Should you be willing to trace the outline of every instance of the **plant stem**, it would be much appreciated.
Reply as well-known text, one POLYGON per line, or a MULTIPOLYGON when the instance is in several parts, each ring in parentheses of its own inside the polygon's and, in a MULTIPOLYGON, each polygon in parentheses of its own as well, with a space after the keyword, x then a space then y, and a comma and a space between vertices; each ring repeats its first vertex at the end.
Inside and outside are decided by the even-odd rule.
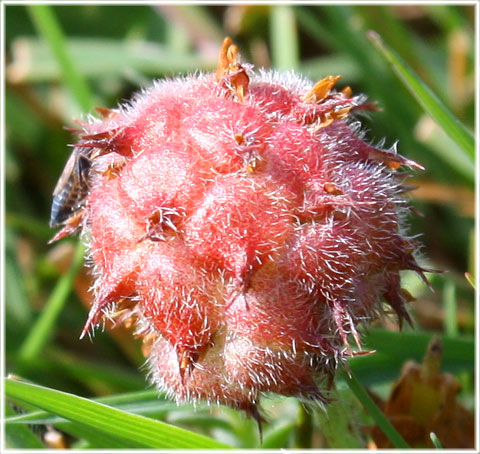
POLYGON ((350 389, 361 403, 367 412, 387 437, 392 444, 397 449, 411 449, 407 443, 377 406, 368 394, 364 387, 360 383, 352 372, 348 373, 342 370, 341 376, 343 377, 350 389))
POLYGON ((71 290, 73 281, 83 262, 84 250, 83 244, 79 242, 75 251, 70 269, 58 282, 56 286, 34 326, 25 340, 19 352, 19 360, 21 364, 26 365, 38 356, 50 338, 57 318, 65 304, 71 290))
POLYGON ((458 328, 456 294, 455 288, 455 284, 450 280, 446 280, 444 286, 443 292, 444 308, 444 322, 445 332, 447 336, 454 337, 458 336, 458 328))
POLYGON ((76 67, 70 55, 66 41, 59 23, 50 5, 31 4, 27 5, 27 9, 33 22, 39 33, 49 45, 61 69, 62 77, 65 83, 75 98, 82 110, 87 111, 91 109, 93 105, 93 96, 86 81, 76 67))
POLYGON ((278 69, 289 70, 295 69, 299 67, 298 44, 298 37, 295 16, 292 7, 288 5, 279 5, 271 5, 270 21, 271 31, 271 41, 272 63, 274 67, 278 69))
POLYGON ((296 424, 295 439, 295 444, 297 449, 310 449, 312 445, 313 425, 312 414, 308 412, 303 404, 299 401, 299 412, 297 418, 296 424))

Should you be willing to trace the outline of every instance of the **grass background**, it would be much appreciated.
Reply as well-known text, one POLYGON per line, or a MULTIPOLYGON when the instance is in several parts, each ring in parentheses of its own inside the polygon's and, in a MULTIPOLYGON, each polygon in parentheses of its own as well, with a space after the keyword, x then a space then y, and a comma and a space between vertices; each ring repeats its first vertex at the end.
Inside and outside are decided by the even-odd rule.
MULTIPOLYGON (((422 265, 449 272, 428 276, 436 292, 432 293, 411 272, 404 275, 405 286, 416 298, 411 310, 416 326, 399 334, 394 323, 377 324, 365 337, 367 348, 377 349, 377 354, 351 359, 351 367, 362 386, 385 398, 406 359, 420 360, 433 332, 445 336, 444 370, 455 374, 462 384, 460 399, 469 409, 474 407, 473 344, 475 325, 474 290, 465 277, 466 271, 474 277, 474 193, 475 175, 473 145, 454 129, 453 138, 448 134, 454 126, 436 105, 427 103, 427 114, 412 92, 421 97, 423 88, 410 79, 407 89, 380 49, 366 35, 372 28, 421 78, 467 129, 474 129, 474 7, 456 5, 356 6, 234 6, 164 5, 154 6, 104 6, 86 5, 35 8, 18 5, 3 5, 5 17, 6 72, 4 169, 5 189, 5 295, 5 370, 28 381, 67 393, 50 395, 43 389, 8 380, 5 388, 10 397, 17 396, 16 405, 6 410, 12 417, 6 431, 8 448, 45 447, 44 434, 51 425, 64 432, 67 446, 80 449, 162 447, 161 431, 175 448, 184 439, 196 446, 216 447, 218 442, 239 448, 259 447, 256 425, 237 412, 226 408, 178 407, 149 388, 143 373, 140 347, 125 330, 98 332, 93 340, 77 340, 87 315, 88 279, 81 267, 81 252, 71 238, 51 247, 46 244, 53 233, 48 227, 52 191, 69 154, 72 136, 64 128, 95 106, 112 107, 156 78, 215 68, 218 49, 224 36, 231 35, 240 47, 245 60, 260 66, 297 70, 315 80, 330 74, 342 74, 340 88, 349 84, 355 93, 363 92, 382 109, 363 121, 370 139, 378 143, 384 137, 388 146, 399 140, 399 152, 425 166, 426 172, 416 171, 411 183, 420 187, 411 194, 413 204, 424 216, 412 216, 410 233, 423 233, 422 265), (130 420, 122 412, 116 425, 108 427, 109 418, 116 418, 107 411, 104 428, 98 419, 77 421, 78 414, 68 417, 68 408, 83 408, 82 415, 102 413, 94 404, 94 398, 132 414, 142 415, 193 431, 180 434, 168 426, 155 426, 150 419, 130 420), (209 436, 212 441, 196 438, 194 433, 209 436), (140 428, 145 428, 145 438, 137 438, 140 428), (41 407, 49 412, 27 413, 41 407), (73 395, 89 398, 78 402, 73 395), (136 428, 132 434, 125 427, 136 428)), ((336 382, 340 399, 323 412, 315 410, 306 413, 296 400, 269 396, 263 407, 270 423, 265 426, 264 448, 303 447, 362 448, 369 440, 362 427, 373 423, 343 379, 336 382)))

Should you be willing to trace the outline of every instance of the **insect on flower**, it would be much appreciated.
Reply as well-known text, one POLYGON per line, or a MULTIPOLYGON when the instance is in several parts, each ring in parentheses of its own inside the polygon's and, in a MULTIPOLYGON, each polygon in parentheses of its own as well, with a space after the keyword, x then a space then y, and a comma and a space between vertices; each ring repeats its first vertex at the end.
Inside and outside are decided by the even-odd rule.
MULTIPOLYGON (((96 169, 94 164, 99 157, 109 153, 109 142, 116 131, 112 131, 107 134, 84 134, 80 129, 69 129, 80 135, 80 141, 74 147, 54 190, 50 221, 50 227, 64 226, 49 242, 54 242, 77 231, 83 218, 83 206, 89 191, 92 173, 100 174, 108 178, 115 172, 118 164, 113 164, 103 171, 96 169)), ((113 117, 114 113, 111 109, 96 108, 97 112, 104 118, 113 117)), ((79 125, 83 125, 82 121, 78 121, 79 125)))
POLYGON ((50 221, 50 226, 53 227, 63 224, 80 208, 85 197, 88 191, 88 176, 91 166, 91 161, 89 157, 93 149, 82 150, 76 147, 71 154, 54 190, 50 221))

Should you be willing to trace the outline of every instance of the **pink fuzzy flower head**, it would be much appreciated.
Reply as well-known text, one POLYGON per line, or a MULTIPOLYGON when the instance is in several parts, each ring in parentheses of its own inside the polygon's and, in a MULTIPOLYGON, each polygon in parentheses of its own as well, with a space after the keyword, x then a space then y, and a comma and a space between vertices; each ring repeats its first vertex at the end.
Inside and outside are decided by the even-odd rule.
POLYGON ((354 114, 361 110, 375 110, 362 96, 353 96, 348 86, 339 92, 334 88, 340 77, 329 76, 314 84, 291 72, 252 71, 250 66, 239 63, 237 47, 227 37, 221 49, 217 72, 158 82, 116 110, 98 109, 104 118, 81 123, 80 138, 55 194, 51 225, 63 225, 55 240, 79 229, 89 246, 89 257, 95 277, 94 298, 84 333, 99 323, 104 316, 135 320, 136 335, 143 337, 152 381, 180 401, 199 399, 240 408, 258 419, 257 403, 263 391, 321 401, 337 366, 353 353, 349 345, 350 335, 361 347, 357 327, 381 315, 389 304, 401 320, 409 320, 398 273, 409 268, 423 275, 412 254, 418 245, 405 234, 406 201, 402 198, 404 174, 395 173, 400 166, 420 166, 398 154, 395 148, 384 150, 365 142, 354 114))

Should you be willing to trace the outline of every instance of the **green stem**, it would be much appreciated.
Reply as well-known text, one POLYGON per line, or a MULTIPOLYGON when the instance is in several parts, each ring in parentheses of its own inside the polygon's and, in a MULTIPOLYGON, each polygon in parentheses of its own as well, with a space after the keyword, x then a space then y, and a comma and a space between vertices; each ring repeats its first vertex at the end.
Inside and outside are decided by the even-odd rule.
POLYGON ((377 406, 368 394, 364 387, 360 383, 352 372, 349 373, 342 371, 341 375, 345 380, 350 389, 361 403, 366 411, 372 418, 378 426, 384 433, 392 444, 397 449, 411 449, 407 443, 377 406))
POLYGON ((13 401, 32 405, 82 426, 92 432, 96 431, 122 442, 134 443, 144 448, 159 449, 220 449, 224 451, 232 448, 225 444, 193 432, 142 416, 130 413, 84 398, 64 392, 7 378, 4 382, 5 396, 13 401))
POLYGON ((458 336, 458 328, 456 294, 455 288, 455 284, 450 280, 446 280, 444 286, 443 292, 444 306, 444 322, 445 332, 447 336, 454 337, 458 336))
POLYGON ((402 82, 422 107, 444 130, 462 149, 470 160, 473 168, 473 162, 475 158, 475 140, 473 136, 466 128, 422 80, 403 60, 394 50, 387 45, 377 33, 370 31, 368 37, 375 47, 381 54, 391 65, 394 71, 402 82))
POLYGON ((297 29, 294 12, 290 5, 271 5, 270 21, 271 33, 271 41, 272 63, 275 68, 286 70, 295 69, 299 66, 298 43, 297 29))
POLYGON ((27 9, 33 22, 39 33, 49 45, 60 67, 64 82, 75 98, 81 109, 85 111, 91 109, 93 105, 93 96, 86 81, 76 67, 70 55, 62 30, 54 14, 50 5, 31 4, 27 5, 27 9))
POLYGON ((303 404, 299 402, 299 412, 297 418, 296 424, 295 439, 296 449, 310 449, 312 445, 313 425, 312 414, 308 412, 303 404))
POLYGON ((436 449, 443 449, 442 445, 436 434, 434 432, 430 432, 430 438, 433 444, 436 449))
MULTIPOLYGON (((39 440, 38 436, 34 434, 30 427, 25 425, 5 425, 5 448, 14 449, 29 449, 34 450, 41 449, 45 449, 44 444, 39 440)), ((8 403, 5 403, 5 416, 7 417, 16 415, 15 411, 10 407, 8 403)))
POLYGON ((50 338, 53 331, 55 323, 70 293, 74 279, 80 268, 83 262, 84 250, 83 244, 79 242, 75 251, 71 266, 67 273, 59 280, 53 292, 47 302, 41 314, 20 349, 19 356, 20 363, 26 365, 38 356, 50 338))

